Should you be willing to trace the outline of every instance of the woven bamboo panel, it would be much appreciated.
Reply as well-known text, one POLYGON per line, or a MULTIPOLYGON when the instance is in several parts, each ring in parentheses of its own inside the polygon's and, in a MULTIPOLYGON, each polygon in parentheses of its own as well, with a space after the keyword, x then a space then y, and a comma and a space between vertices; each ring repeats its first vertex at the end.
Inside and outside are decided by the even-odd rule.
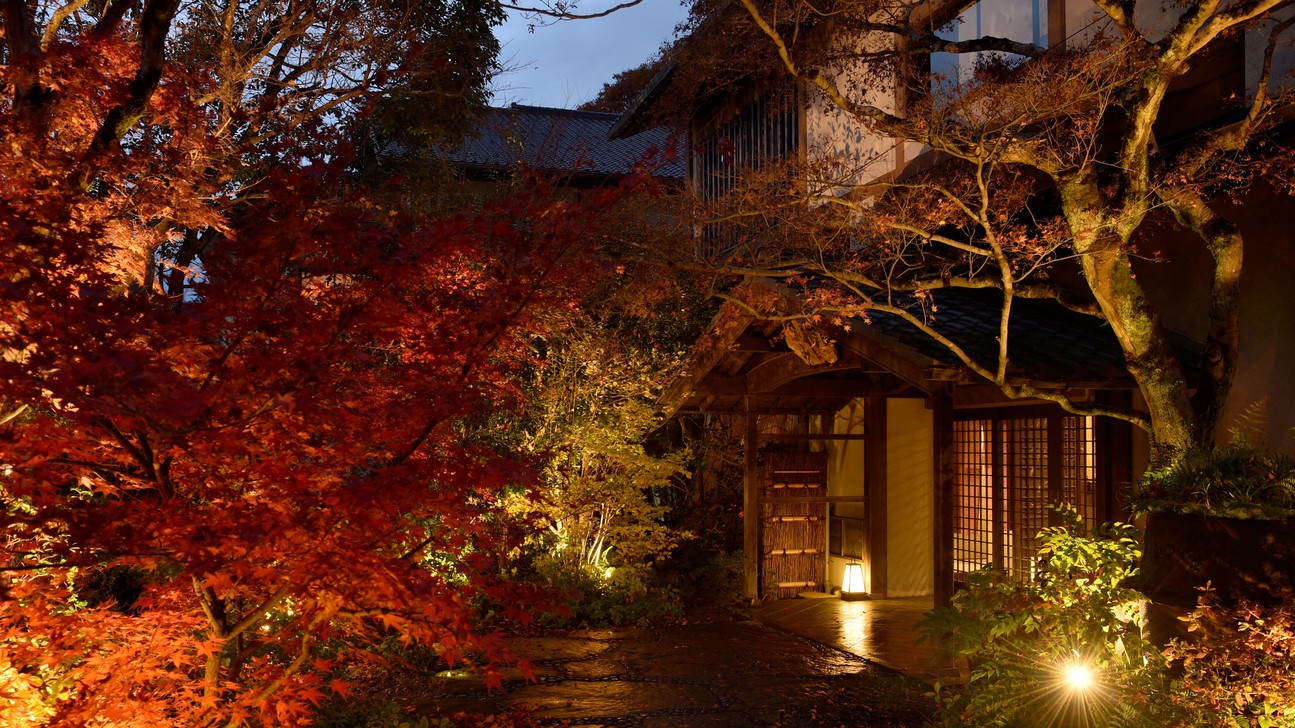
POLYGON ((774 497, 778 495, 810 495, 810 492, 791 492, 777 487, 800 487, 817 486, 824 489, 822 495, 826 494, 826 475, 828 452, 768 452, 763 454, 764 462, 761 473, 766 497, 774 497))
MULTIPOLYGON (((761 572, 765 593, 775 593, 779 599, 794 598, 801 591, 822 590, 825 558, 827 503, 771 503, 765 502, 762 508, 762 555, 761 572)), ((826 497, 827 453, 766 453, 761 476, 765 498, 794 497, 826 497)))

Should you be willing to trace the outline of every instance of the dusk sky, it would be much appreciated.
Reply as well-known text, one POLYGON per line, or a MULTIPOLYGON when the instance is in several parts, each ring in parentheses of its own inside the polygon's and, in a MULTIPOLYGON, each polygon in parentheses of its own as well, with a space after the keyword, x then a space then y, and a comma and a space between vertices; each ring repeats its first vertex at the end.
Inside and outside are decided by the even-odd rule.
MULTIPOLYGON (((513 102, 531 105, 572 108, 592 98, 615 73, 638 65, 657 51, 661 43, 672 36, 676 26, 686 13, 678 0, 645 0, 642 4, 596 20, 565 21, 545 26, 536 25, 533 33, 528 31, 529 20, 516 13, 496 31, 502 46, 501 58, 505 66, 518 69, 495 79, 493 105, 503 106, 513 102)), ((605 0, 582 0, 576 12, 596 12, 616 4, 605 0)))

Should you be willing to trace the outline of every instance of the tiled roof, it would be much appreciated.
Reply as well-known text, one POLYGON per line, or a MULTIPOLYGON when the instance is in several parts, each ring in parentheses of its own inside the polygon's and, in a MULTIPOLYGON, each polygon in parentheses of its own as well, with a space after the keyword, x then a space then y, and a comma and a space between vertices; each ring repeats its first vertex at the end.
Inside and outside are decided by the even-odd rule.
POLYGON ((460 148, 446 152, 446 157, 459 165, 491 170, 511 170, 520 162, 537 171, 599 175, 623 175, 640 164, 646 163, 654 167, 653 175, 660 179, 681 180, 685 171, 679 141, 671 148, 670 131, 664 128, 650 129, 622 139, 610 140, 609 135, 619 116, 614 114, 514 105, 507 108, 489 108, 477 137, 468 139, 460 148))
MULTIPOLYGON (((1053 301, 1016 298, 1013 303, 1009 327, 1009 358, 1012 364, 1011 373, 1038 380, 1063 381, 1111 381, 1127 379, 1128 374, 1120 347, 1109 327, 1098 319, 1065 308, 1053 301)), ((933 292, 934 312, 927 303, 925 313, 934 328, 966 351, 978 362, 993 370, 997 355, 999 319, 1002 297, 996 290, 946 289, 933 292)), ((871 326, 880 333, 928 357, 955 367, 961 365, 948 349, 896 316, 874 312, 871 326)), ((916 313, 924 310, 921 304, 910 298, 905 306, 916 313)))

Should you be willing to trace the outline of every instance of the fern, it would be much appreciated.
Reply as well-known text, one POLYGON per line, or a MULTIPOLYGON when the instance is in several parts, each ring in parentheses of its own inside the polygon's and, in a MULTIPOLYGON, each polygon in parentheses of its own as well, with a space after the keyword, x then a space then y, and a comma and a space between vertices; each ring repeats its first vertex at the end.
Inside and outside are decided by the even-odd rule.
POLYGON ((1235 447, 1239 447, 1263 449, 1267 447, 1266 434, 1269 422, 1266 396, 1247 406, 1242 412, 1237 415, 1233 424, 1229 431, 1229 442, 1235 447))

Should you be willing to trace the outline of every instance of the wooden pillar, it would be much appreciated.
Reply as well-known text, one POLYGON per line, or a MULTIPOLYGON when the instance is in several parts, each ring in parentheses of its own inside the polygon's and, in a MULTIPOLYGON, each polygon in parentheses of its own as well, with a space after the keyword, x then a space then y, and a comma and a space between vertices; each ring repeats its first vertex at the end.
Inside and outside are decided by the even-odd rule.
POLYGON ((743 511, 744 545, 744 594, 747 598, 756 599, 760 597, 759 568, 760 563, 761 487, 758 460, 758 415, 752 406, 751 398, 747 396, 744 402, 746 417, 746 435, 744 439, 744 507, 743 511))
POLYGON ((888 523, 887 398, 881 397, 870 397, 865 401, 864 424, 865 437, 864 456, 864 470, 867 525, 866 557, 869 567, 869 594, 874 597, 885 597, 887 593, 888 523))
MULTIPOLYGON (((1133 477, 1132 468, 1132 449, 1133 427, 1129 422, 1110 417, 1094 417, 1094 436, 1097 448, 1097 519, 1098 523, 1117 520, 1131 523, 1132 517, 1128 507, 1127 498, 1133 477)), ((1097 401, 1104 404, 1127 408, 1131 406, 1132 396, 1127 392, 1099 392, 1097 401)))
MULTIPOLYGON (((1059 504, 1064 500, 1065 455, 1064 450, 1064 429, 1063 414, 1056 411, 1048 413, 1046 438, 1047 450, 1047 493, 1048 503, 1059 504)), ((1048 521, 1051 526, 1062 525, 1061 515, 1051 508, 1048 512, 1048 521)), ((1073 503, 1077 508, 1081 503, 1073 503)))
MULTIPOLYGON (((832 507, 828 501, 822 505, 822 516, 824 520, 823 540, 819 547, 821 551, 823 565, 820 585, 823 592, 830 592, 831 573, 830 542, 831 537, 832 507)), ((820 434, 830 436, 835 434, 836 411, 821 413, 819 417, 819 428, 820 434)), ((829 497, 833 495, 832 490, 833 483, 829 480, 831 471, 830 459, 833 455, 829 455, 828 471, 824 475, 824 491, 829 497)), ((823 448, 831 452, 833 446, 829 440, 823 440, 823 448)))
POLYGON ((1065 48, 1068 31, 1066 20, 1066 1, 1051 0, 1047 5, 1047 39, 1046 46, 1059 48, 1065 48))
POLYGON ((933 434, 934 488, 933 548, 934 562, 934 598, 937 606, 949 605, 953 592, 953 526, 955 498, 955 457, 952 398, 946 394, 931 398, 933 434))

